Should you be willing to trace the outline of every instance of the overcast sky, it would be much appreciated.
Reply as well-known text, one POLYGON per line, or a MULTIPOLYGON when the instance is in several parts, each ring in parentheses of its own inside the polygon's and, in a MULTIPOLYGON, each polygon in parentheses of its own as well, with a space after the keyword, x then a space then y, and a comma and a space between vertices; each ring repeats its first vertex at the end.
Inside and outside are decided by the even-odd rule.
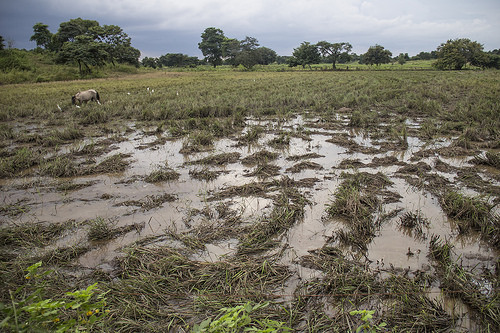
POLYGON ((29 40, 33 32, 33 25, 38 22, 46 23, 52 33, 56 33, 60 23, 79 17, 97 21, 102 25, 119 25, 132 39, 132 45, 141 51, 142 56, 156 57, 168 53, 181 53, 202 58, 198 45, 201 40, 200 34, 209 26, 222 29, 226 37, 242 40, 247 36, 257 38, 261 46, 269 47, 281 55, 289 55, 304 41, 315 43, 322 40, 333 42, 350 42, 353 46, 353 53, 365 53, 369 47, 379 43, 395 55, 406 52, 411 56, 423 51, 432 51, 449 39, 468 38, 483 44, 486 51, 500 48, 500 0, 273 0, 145 0, 0 0, 0 34, 16 48, 32 49, 37 45, 29 40))

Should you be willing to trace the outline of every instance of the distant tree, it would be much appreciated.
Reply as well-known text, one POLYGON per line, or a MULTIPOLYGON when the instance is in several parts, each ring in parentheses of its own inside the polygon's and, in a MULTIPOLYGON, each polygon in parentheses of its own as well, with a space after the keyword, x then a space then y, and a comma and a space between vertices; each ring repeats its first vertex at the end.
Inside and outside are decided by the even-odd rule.
POLYGON ((259 43, 256 38, 247 36, 245 39, 240 41, 236 39, 226 38, 223 44, 223 53, 224 63, 235 67, 241 65, 248 69, 252 69, 257 64, 267 65, 275 61, 277 55, 275 51, 265 47, 259 47, 259 43))
POLYGON ((352 45, 346 42, 336 43, 330 43, 326 41, 321 41, 316 44, 317 48, 318 46, 319 51, 323 56, 328 58, 332 63, 333 69, 336 69, 336 64, 339 58, 343 54, 347 55, 352 49, 352 45))
POLYGON ((312 44, 308 42, 302 42, 300 46, 294 49, 293 56, 289 61, 289 66, 293 67, 301 64, 304 69, 307 64, 311 68, 310 64, 320 63, 320 54, 316 45, 312 44))
POLYGON ((479 43, 475 41, 471 41, 470 39, 463 38, 461 39, 449 40, 445 43, 441 44, 437 49, 437 61, 433 64, 437 69, 447 70, 451 69, 458 70, 462 69, 468 63, 475 66, 485 67, 487 66, 488 58, 483 51, 483 46, 479 43))
POLYGON ((427 60, 436 59, 436 51, 431 51, 433 52, 421 52, 419 53, 415 56, 410 59, 414 60, 427 60))
POLYGON ((236 60, 236 58, 241 51, 241 42, 238 40, 234 38, 225 38, 222 45, 222 55, 224 59, 225 64, 228 64, 236 67, 238 64, 236 60))
MULTIPOLYGON (((349 61, 355 61, 353 62, 358 61, 360 64, 361 62, 361 56, 355 53, 353 53, 349 55, 349 61)), ((342 61, 342 58, 344 57, 341 57, 340 61, 342 61)))
POLYGON ((196 67, 199 63, 199 59, 196 57, 190 57, 186 55, 179 53, 170 53, 161 56, 157 61, 157 66, 176 67, 196 67))
POLYGON ((277 56, 276 58, 276 62, 279 64, 285 64, 289 63, 289 59, 293 57, 290 56, 277 56))
POLYGON ((404 65, 409 59, 408 53, 402 54, 404 53, 400 53, 397 58, 397 60, 400 65, 404 65))
POLYGON ((33 27, 34 34, 30 37, 30 41, 35 41, 37 45, 37 47, 43 47, 41 48, 49 49, 51 45, 52 39, 53 34, 48 30, 48 25, 38 22, 40 23, 36 23, 33 27))
POLYGON ((145 67, 150 67, 156 69, 158 66, 158 59, 150 57, 144 57, 141 62, 141 64, 145 67))
POLYGON ((377 66, 381 64, 390 63, 391 61, 392 53, 388 50, 386 50, 383 46, 377 45, 370 47, 367 52, 363 55, 363 59, 364 63, 371 65, 375 64, 377 66))
POLYGON ((210 63, 214 68, 218 65, 222 64, 223 50, 223 44, 226 39, 222 30, 214 27, 208 27, 201 35, 202 41, 197 45, 201 51, 206 61, 210 63))
POLYGON ((275 62, 277 58, 277 53, 273 50, 266 47, 260 47, 255 50, 258 54, 259 61, 258 63, 262 65, 268 65, 275 62))
POLYGON ((258 40, 255 38, 247 36, 244 40, 240 41, 240 51, 235 58, 235 64, 238 65, 242 64, 245 68, 250 69, 254 66, 259 63, 260 59, 259 57, 260 55, 256 48, 259 46, 258 40))
POLYGON ((5 43, 4 45, 5 40, 4 40, 3 36, 0 36, 0 50, 3 50, 5 47, 5 43))
POLYGON ((500 55, 498 54, 493 53, 490 53, 486 54, 485 68, 493 68, 500 69, 500 55))

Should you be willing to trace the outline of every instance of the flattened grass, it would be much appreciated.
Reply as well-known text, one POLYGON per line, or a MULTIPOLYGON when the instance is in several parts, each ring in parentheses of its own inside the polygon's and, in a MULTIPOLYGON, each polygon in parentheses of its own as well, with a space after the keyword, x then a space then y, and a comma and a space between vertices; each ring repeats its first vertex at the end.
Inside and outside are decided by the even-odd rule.
POLYGON ((202 263, 188 259, 184 254, 171 248, 163 246, 154 248, 138 247, 129 248, 127 256, 119 260, 120 280, 109 286, 112 290, 108 297, 108 301, 115 310, 116 321, 110 324, 117 329, 130 331, 141 330, 145 327, 150 331, 170 329, 175 330, 187 329, 188 325, 196 323, 200 315, 209 317, 222 306, 230 306, 247 299, 256 299, 260 301, 269 299, 269 292, 282 284, 290 274, 287 268, 271 260, 264 260, 246 257, 240 257, 217 263, 202 263))
POLYGON ((465 234, 473 230, 481 233, 482 237, 491 242, 494 247, 500 247, 500 215, 496 214, 493 209, 496 206, 487 202, 481 197, 470 197, 455 191, 447 191, 441 198, 441 205, 449 217, 453 218, 456 222, 460 233, 465 234))
POLYGON ((468 305, 474 310, 474 314, 479 320, 484 328, 488 327, 493 331, 498 331, 500 328, 500 294, 495 282, 498 276, 495 277, 493 273, 485 270, 481 273, 469 271, 453 259, 453 247, 446 241, 441 240, 439 236, 433 236, 429 245, 429 256, 437 263, 437 271, 441 284, 441 288, 452 297, 459 297, 464 303, 468 305))

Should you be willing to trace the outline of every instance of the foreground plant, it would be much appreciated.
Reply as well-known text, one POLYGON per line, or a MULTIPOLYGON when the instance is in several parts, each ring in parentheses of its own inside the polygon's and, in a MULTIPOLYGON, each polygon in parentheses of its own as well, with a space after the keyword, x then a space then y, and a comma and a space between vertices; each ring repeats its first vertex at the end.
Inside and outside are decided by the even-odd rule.
POLYGON ((200 325, 195 325, 192 332, 194 333, 209 332, 291 332, 290 328, 285 326, 283 322, 267 319, 259 320, 251 317, 249 313, 257 311, 268 306, 268 302, 261 304, 252 305, 251 302, 247 302, 246 304, 229 308, 223 308, 219 311, 222 313, 216 320, 210 318, 204 321, 200 325))
POLYGON ((84 289, 65 293, 67 298, 54 300, 43 295, 47 292, 47 282, 43 278, 51 274, 53 270, 39 271, 42 261, 27 267, 25 278, 28 283, 20 287, 14 292, 10 291, 11 304, 0 303, 0 309, 4 318, 0 323, 0 328, 7 331, 18 332, 46 331, 65 332, 69 331, 74 332, 86 331, 98 327, 109 311, 104 309, 106 304, 105 293, 95 295, 97 282, 84 289))
POLYGON ((352 315, 361 315, 361 319, 364 323, 361 325, 356 329, 356 333, 361 332, 368 332, 373 333, 377 331, 383 330, 387 323, 383 322, 378 325, 372 323, 373 315, 376 312, 372 310, 356 310, 349 313, 352 315))

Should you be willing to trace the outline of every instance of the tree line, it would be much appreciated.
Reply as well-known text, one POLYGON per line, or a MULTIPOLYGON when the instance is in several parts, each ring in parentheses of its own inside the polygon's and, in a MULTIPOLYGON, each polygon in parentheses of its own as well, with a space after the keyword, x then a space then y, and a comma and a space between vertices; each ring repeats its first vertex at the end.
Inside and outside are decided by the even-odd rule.
MULTIPOLYGON (((361 64, 377 65, 393 62, 403 64, 409 60, 428 60, 435 59, 434 66, 442 70, 460 70, 468 64, 483 68, 500 68, 500 50, 484 52, 483 47, 480 43, 465 38, 450 40, 440 45, 434 52, 422 52, 411 58, 405 52, 393 57, 391 52, 380 45, 371 46, 366 53, 359 55, 352 53, 352 45, 348 42, 338 42, 320 41, 315 44, 304 41, 294 50, 292 56, 278 56, 274 50, 261 46, 256 38, 248 36, 242 40, 226 37, 222 30, 214 27, 206 28, 201 35, 201 42, 197 45, 205 58, 201 59, 179 53, 168 53, 157 58, 145 57, 139 63, 140 51, 131 46, 131 39, 118 25, 100 25, 97 21, 78 18, 61 23, 56 33, 51 33, 44 23, 36 23, 33 27, 34 32, 30 39, 36 42, 37 50, 41 50, 54 54, 55 62, 63 64, 76 63, 81 74, 90 73, 93 66, 101 66, 107 63, 127 63, 132 65, 156 68, 161 67, 195 67, 199 65, 208 64, 214 67, 221 65, 242 66, 247 69, 252 69, 256 64, 267 65, 272 63, 287 64, 291 67, 300 66, 304 67, 320 63, 332 63, 332 69, 336 69, 336 64, 356 61, 361 64)), ((0 35, 0 49, 4 49, 4 40, 0 35)))
POLYGON ((458 70, 463 68, 468 64, 483 68, 500 68, 500 55, 498 51, 484 52, 483 47, 480 43, 465 38, 450 40, 440 45, 434 52, 422 52, 411 58, 405 52, 393 57, 391 52, 379 44, 369 47, 366 53, 359 55, 351 53, 352 45, 347 42, 336 42, 320 41, 315 44, 304 41, 301 45, 294 49, 292 56, 285 57, 277 55, 275 51, 265 47, 260 47, 257 38, 247 36, 243 41, 226 37, 221 29, 209 26, 201 35, 201 41, 198 46, 204 56, 203 60, 180 54, 169 54, 156 58, 143 58, 142 65, 149 67, 176 66, 174 67, 196 66, 200 64, 209 64, 215 67, 224 64, 236 67, 241 65, 248 70, 258 64, 266 65, 274 62, 281 63, 286 63, 291 67, 300 66, 304 68, 313 64, 326 63, 332 63, 332 69, 336 69, 336 64, 357 61, 361 64, 377 65, 396 62, 402 65, 409 60, 436 60, 433 64, 435 68, 443 70, 458 70))
POLYGON ((267 65, 275 62, 279 59, 276 52, 269 48, 261 46, 256 38, 248 36, 242 40, 226 37, 221 29, 211 27, 206 29, 201 35, 202 41, 197 45, 205 58, 200 60, 195 57, 190 57, 186 55, 175 53, 169 53, 158 58, 152 58, 146 57, 141 61, 144 66, 156 68, 165 66, 182 67, 195 67, 202 64, 209 64, 215 67, 225 64, 236 67, 240 65, 247 69, 252 69, 256 64, 267 65))

